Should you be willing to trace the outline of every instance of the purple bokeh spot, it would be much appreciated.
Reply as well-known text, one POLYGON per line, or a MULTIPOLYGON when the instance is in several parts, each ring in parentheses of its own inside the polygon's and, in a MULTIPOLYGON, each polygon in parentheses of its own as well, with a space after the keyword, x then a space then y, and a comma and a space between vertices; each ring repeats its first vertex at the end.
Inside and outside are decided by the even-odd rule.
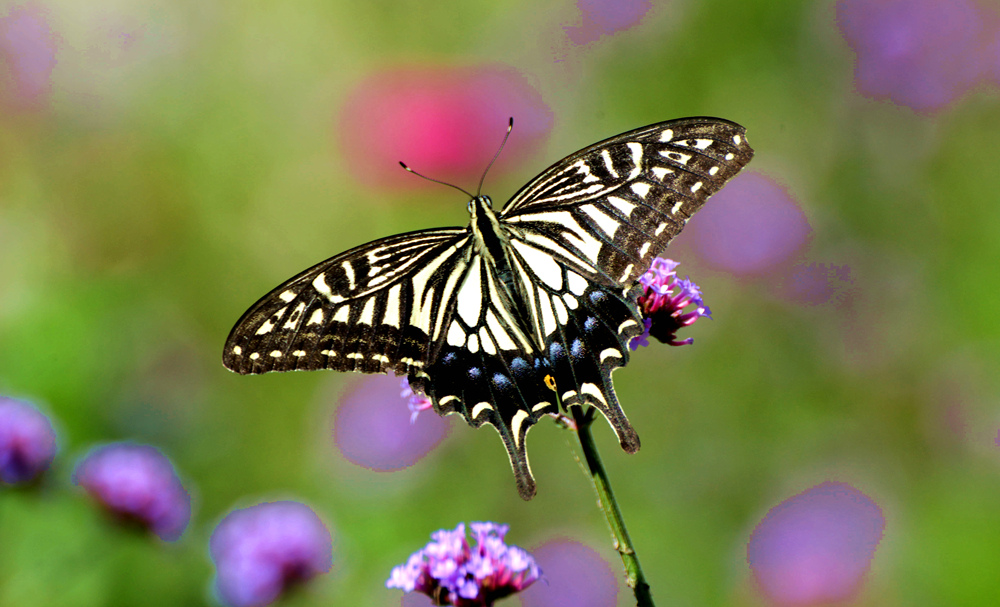
POLYGON ((0 483, 13 484, 27 483, 39 477, 51 464, 56 454, 57 449, 55 432, 48 417, 26 402, 0 396, 0 483))
POLYGON ((0 18, 0 55, 6 63, 12 87, 12 101, 25 106, 37 105, 45 101, 50 91, 50 78, 56 64, 56 39, 49 26, 42 8, 30 3, 12 8, 6 16, 0 18))
POLYGON ((689 228, 696 250, 701 257, 716 267, 736 274, 756 274, 764 272, 794 255, 806 241, 811 231, 808 221, 798 206, 783 188, 770 179, 758 173, 749 172, 738 175, 703 208, 689 228))
POLYGON ((138 522, 166 541, 177 541, 191 518, 191 498, 178 477, 171 462, 157 449, 151 446, 128 443, 115 443, 92 449, 79 463, 73 475, 74 482, 82 487, 109 512, 120 518, 138 522))
POLYGON ((447 435, 450 425, 445 419, 431 412, 419 415, 412 424, 407 399, 401 397, 400 380, 392 375, 372 375, 356 380, 341 400, 334 416, 333 427, 334 442, 345 458, 357 465, 380 471, 398 470, 413 465, 428 453, 447 435))
POLYGON ((608 35, 631 28, 641 22, 652 6, 651 0, 577 0, 577 5, 581 15, 581 25, 565 28, 568 38, 575 44, 580 45, 585 44, 598 40, 601 36, 608 35))
POLYGON ((217 568, 216 586, 222 599, 232 607, 256 607, 269 604, 279 598, 291 584, 300 583, 330 570, 332 565, 332 541, 330 533, 318 516, 306 505, 291 500, 260 504, 231 512, 222 520, 213 532, 210 542, 210 555, 217 568))
POLYGON ((431 184, 402 170, 398 163, 403 161, 417 171, 432 178, 455 182, 469 190, 477 182, 500 144, 511 116, 515 119, 514 127, 503 153, 491 170, 491 175, 512 166, 547 137, 553 123, 552 114, 538 92, 517 71, 495 67, 461 69, 428 66, 387 70, 373 74, 356 86, 345 102, 338 121, 337 136, 346 161, 351 165, 351 173, 372 187, 427 188, 431 184))
POLYGON ((604 607, 617 605, 618 589, 617 578, 607 561, 591 548, 571 540, 554 540, 545 543, 531 552, 543 573, 541 580, 520 594, 523 607, 604 607))
POLYGON ((784 283, 784 294, 787 298, 804 305, 812 306, 825 304, 836 300, 853 282, 850 267, 830 264, 808 263, 795 266, 784 283))
POLYGON ((884 531, 885 521, 880 508, 871 498, 849 484, 826 482, 788 499, 770 510, 753 532, 747 547, 748 560, 755 580, 762 593, 775 604, 783 606, 805 606, 849 599, 859 590, 884 531))
POLYGON ((970 0, 841 0, 837 6, 837 18, 842 34, 856 54, 855 80, 862 94, 878 98, 887 98, 894 103, 920 111, 938 110, 971 88, 988 67, 983 11, 970 0))

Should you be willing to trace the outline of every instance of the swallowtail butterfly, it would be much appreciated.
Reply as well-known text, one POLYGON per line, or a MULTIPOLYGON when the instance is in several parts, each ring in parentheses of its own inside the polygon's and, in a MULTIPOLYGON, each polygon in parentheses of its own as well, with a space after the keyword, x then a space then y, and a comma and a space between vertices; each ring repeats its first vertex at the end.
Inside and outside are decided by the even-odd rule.
POLYGON ((254 304, 234 326, 224 348, 223 364, 240 374, 323 369, 405 375, 414 390, 427 394, 439 414, 458 413, 474 428, 488 422, 497 429, 508 452, 520 495, 529 500, 536 492, 524 444, 527 430, 544 415, 559 413, 558 404, 596 407, 610 421, 625 452, 638 451, 640 440, 619 405, 612 384, 611 372, 629 361, 629 340, 643 332, 643 321, 637 306, 637 280, 706 200, 747 164, 754 155, 740 125, 716 118, 689 118, 658 123, 612 137, 560 160, 522 187, 497 214, 488 196, 476 195, 467 204, 472 219, 467 227, 421 230, 375 240, 324 261, 282 284, 254 304))

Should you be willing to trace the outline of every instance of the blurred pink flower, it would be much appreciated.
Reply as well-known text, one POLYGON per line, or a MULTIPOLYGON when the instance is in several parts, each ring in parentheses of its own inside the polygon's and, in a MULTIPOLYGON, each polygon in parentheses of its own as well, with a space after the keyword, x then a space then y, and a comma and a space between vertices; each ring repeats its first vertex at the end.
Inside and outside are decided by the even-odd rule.
POLYGON ((850 599, 859 590, 884 531, 885 521, 880 508, 871 498, 849 484, 826 482, 788 499, 770 510, 753 532, 747 547, 748 561, 759 589, 773 604, 783 606, 809 606, 850 599))
POLYGON ((370 375, 357 380, 341 400, 334 416, 333 427, 334 442, 344 457, 353 463, 373 470, 386 471, 397 470, 411 466, 433 449, 448 434, 449 422, 435 414, 421 415, 411 422, 411 412, 407 398, 401 396, 400 379, 389 375, 370 375))
POLYGON ((988 68, 985 46, 988 33, 984 25, 988 14, 974 2, 967 0, 841 0, 837 6, 837 19, 842 34, 856 54, 855 79, 860 92, 920 111, 933 111, 941 108, 970 89, 988 68))
POLYGON ((57 37, 50 29, 44 8, 33 3, 12 7, 8 14, 0 18, 0 56, 6 65, 6 74, 0 75, 5 82, 0 87, 6 103, 25 109, 43 106, 47 103, 51 90, 50 77, 57 63, 56 56, 57 37))
POLYGON ((565 30, 571 42, 578 45, 586 44, 598 40, 601 36, 608 35, 631 28, 636 25, 642 20, 652 7, 650 0, 577 0, 577 5, 581 14, 581 24, 577 26, 566 27, 565 30))
POLYGON ((806 241, 811 229, 806 217, 784 189, 772 180, 758 173, 744 172, 736 177, 701 210, 688 229, 698 254, 717 268, 738 274, 761 274, 793 256, 806 241))
POLYGON ((545 139, 552 127, 553 116, 537 91, 516 71, 495 67, 466 68, 417 67, 387 70, 373 74, 357 85, 346 101, 338 119, 337 135, 341 150, 351 172, 368 186, 384 188, 398 187, 425 188, 430 183, 403 171, 398 164, 401 160, 418 172, 472 191, 503 139, 510 117, 514 117, 514 128, 503 152, 491 171, 494 175, 517 165, 529 151, 545 139))
POLYGON ((531 552, 543 573, 541 580, 520 594, 523 607, 605 607, 617 604, 618 588, 617 578, 607 561, 592 549, 580 543, 568 540, 553 540, 543 544, 531 552))

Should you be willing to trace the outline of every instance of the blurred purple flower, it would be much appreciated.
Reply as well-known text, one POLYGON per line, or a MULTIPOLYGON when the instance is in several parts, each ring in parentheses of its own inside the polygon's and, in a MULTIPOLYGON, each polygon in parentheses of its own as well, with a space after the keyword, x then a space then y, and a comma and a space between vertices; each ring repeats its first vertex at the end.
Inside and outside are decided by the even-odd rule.
POLYGON ((546 543, 533 551, 536 560, 545 573, 540 584, 536 584, 519 596, 524 607, 603 607, 617 605, 618 589, 617 578, 610 565, 594 550, 582 544, 567 540, 554 540, 546 543))
POLYGON ((759 588, 770 601, 780 606, 801 606, 825 604, 850 599, 859 589, 883 534, 885 521, 879 506, 870 498, 849 484, 826 482, 788 499, 770 510, 753 532, 747 547, 748 561, 759 588))
POLYGON ((815 263, 795 265, 783 286, 783 290, 785 297, 799 303, 812 306, 825 304, 838 298, 852 281, 850 267, 815 263))
POLYGON ((291 585, 303 582, 330 570, 332 565, 332 539, 329 531, 314 511, 304 504, 292 501, 277 501, 231 511, 218 525, 210 538, 210 553, 217 570, 216 584, 220 595, 225 602, 233 607, 255 607, 270 604, 281 596, 291 585))
POLYGON ((688 345, 693 343, 693 338, 677 341, 676 331, 695 322, 698 318, 705 317, 711 318, 710 310, 703 302, 700 290, 696 284, 687 279, 677 279, 675 270, 679 263, 672 260, 657 257, 653 261, 649 270, 638 279, 644 290, 637 301, 644 317, 645 331, 631 340, 629 347, 634 350, 641 346, 648 346, 648 336, 656 337, 660 342, 675 346, 688 345), (684 313, 683 309, 691 305, 695 306, 694 310, 684 313))
POLYGON ((689 227, 698 254, 716 267, 737 274, 759 274, 788 259, 804 244, 811 230, 806 217, 784 189, 768 178, 758 173, 744 172, 736 177, 704 207, 689 227))
POLYGON ((176 541, 186 528, 191 516, 191 500, 189 494, 182 485, 170 461, 157 449, 151 446, 128 443, 115 443, 92 449, 78 464, 73 476, 74 482, 82 487, 109 512, 119 518, 137 522, 166 541, 176 541))
POLYGON ((11 8, 8 14, 0 18, 0 54, 7 66, 6 82, 0 89, 10 95, 8 102, 23 108, 39 106, 45 104, 51 89, 50 78, 56 64, 56 37, 51 30, 46 18, 46 10, 36 4, 25 4, 11 8))
POLYGON ((410 421, 411 425, 415 423, 419 414, 424 411, 432 409, 433 405, 430 399, 424 393, 415 392, 410 386, 407 379, 403 378, 400 382, 400 397, 407 399, 407 406, 411 412, 410 421))
POLYGON ((359 84, 347 99, 340 115, 337 136, 352 174, 372 187, 428 188, 430 183, 404 172, 397 164, 402 161, 424 175, 472 189, 500 145, 510 117, 515 119, 514 127, 503 153, 490 171, 503 172, 528 156, 527 152, 546 139, 554 119, 537 91, 517 71, 495 67, 468 69, 436 67, 398 68, 375 73, 359 84))
POLYGON ((372 375, 358 379, 341 400, 334 416, 333 427, 334 442, 344 457, 353 463, 373 470, 386 471, 397 470, 411 466, 433 449, 448 433, 449 421, 437 415, 425 415, 414 418, 422 406, 420 397, 411 394, 401 397, 400 380, 388 375, 372 375), (407 406, 411 414, 407 415, 407 406))
POLYGON ((987 32, 984 28, 985 13, 971 0, 839 0, 837 7, 837 20, 842 33, 857 55, 855 78, 861 92, 871 97, 886 97, 894 103, 906 106, 918 111, 929 111, 941 108, 971 88, 987 69, 985 50, 987 32))
POLYGON ((0 484, 23 484, 38 478, 51 464, 55 456, 57 449, 55 432, 48 417, 26 402, 0 396, 0 484))
POLYGON ((411 555, 406 564, 395 567, 386 583, 386 588, 399 588, 408 593, 419 592, 434 598, 438 605, 454 605, 458 607, 490 606, 497 600, 527 588, 539 577, 540 571, 532 556, 521 548, 506 545, 503 541, 509 526, 488 522, 472 522, 470 526, 476 545, 469 546, 464 523, 459 523, 454 531, 440 530, 432 534, 432 540, 422 549, 411 555))
POLYGON ((610 35, 637 25, 649 11, 653 4, 648 0, 577 0, 577 5, 581 14, 581 22, 579 26, 566 27, 565 29, 571 42, 580 45, 595 41, 604 35, 610 35))

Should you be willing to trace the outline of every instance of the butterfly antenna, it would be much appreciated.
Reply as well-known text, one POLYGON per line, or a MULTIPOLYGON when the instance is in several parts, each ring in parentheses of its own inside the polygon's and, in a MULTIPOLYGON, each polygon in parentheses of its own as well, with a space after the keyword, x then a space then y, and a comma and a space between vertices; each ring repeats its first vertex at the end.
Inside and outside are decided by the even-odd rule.
POLYGON ((509 125, 501 145, 488 165, 482 176, 477 189, 477 197, 481 192, 482 186, 484 182, 486 175, 501 153, 512 130, 513 124, 513 117, 509 117, 509 125))
POLYGON ((457 189, 471 198, 475 197, 464 189, 458 186, 442 181, 428 177, 414 170, 401 161, 398 163, 407 171, 417 176, 427 180, 433 182, 457 189))

